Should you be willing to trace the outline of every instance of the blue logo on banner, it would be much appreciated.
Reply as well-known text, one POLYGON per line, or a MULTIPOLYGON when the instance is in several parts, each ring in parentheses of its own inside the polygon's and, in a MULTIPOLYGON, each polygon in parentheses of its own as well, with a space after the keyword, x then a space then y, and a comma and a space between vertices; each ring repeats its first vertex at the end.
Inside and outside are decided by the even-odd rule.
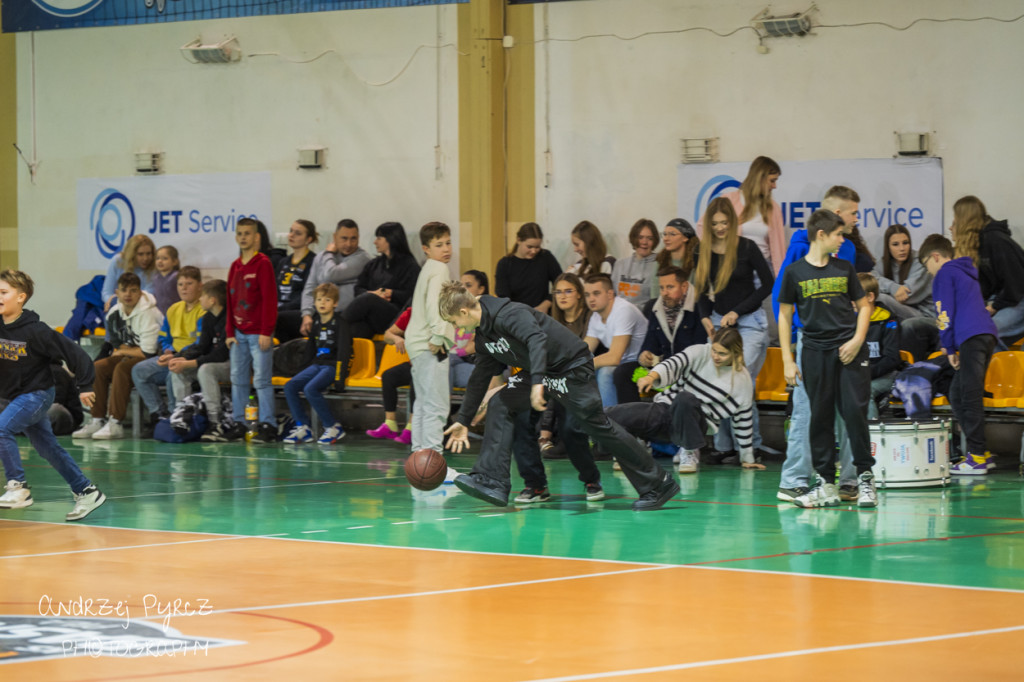
POLYGON ((125 195, 114 189, 106 189, 98 194, 93 204, 90 214, 90 229, 94 231, 98 250, 104 258, 109 259, 122 251, 126 242, 135 232, 135 214, 131 203, 125 195))
POLYGON ((33 0, 34 4, 47 13, 60 17, 71 17, 80 15, 90 11, 102 3, 104 0, 33 0))
POLYGON ((702 217, 708 203, 725 192, 733 189, 737 189, 741 186, 741 182, 730 176, 726 175, 720 175, 714 177, 707 181, 699 191, 694 209, 693 223, 696 224, 702 217))
POLYGON ((935 439, 930 437, 927 441, 927 459, 928 463, 935 463, 936 459, 935 439))

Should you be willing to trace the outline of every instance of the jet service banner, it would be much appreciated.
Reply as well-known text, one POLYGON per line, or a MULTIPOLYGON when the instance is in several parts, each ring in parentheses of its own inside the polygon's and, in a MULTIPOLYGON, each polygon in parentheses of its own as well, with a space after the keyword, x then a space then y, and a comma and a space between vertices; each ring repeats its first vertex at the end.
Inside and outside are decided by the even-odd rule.
MULTIPOLYGON (((943 180, 941 159, 933 157, 907 159, 869 159, 802 161, 779 161, 782 173, 772 197, 781 205, 788 234, 806 227, 806 220, 819 207, 825 192, 833 185, 844 185, 855 190, 860 195, 859 216, 860 233, 877 261, 881 257, 885 230, 895 222, 906 226, 911 234, 912 245, 916 248, 928 234, 943 232, 946 225, 943 213, 943 180)), ((749 169, 749 162, 736 163, 679 164, 677 178, 677 198, 679 215, 696 225, 711 199, 738 189, 749 169)))
POLYGON ((226 269, 239 253, 233 234, 238 220, 245 217, 256 218, 269 225, 271 214, 271 174, 267 172, 232 174, 176 175, 96 179, 80 179, 77 186, 78 254, 79 268, 85 270, 107 269, 110 259, 121 252, 128 238, 137 234, 145 234, 153 240, 156 246, 171 245, 178 249, 180 264, 226 269))

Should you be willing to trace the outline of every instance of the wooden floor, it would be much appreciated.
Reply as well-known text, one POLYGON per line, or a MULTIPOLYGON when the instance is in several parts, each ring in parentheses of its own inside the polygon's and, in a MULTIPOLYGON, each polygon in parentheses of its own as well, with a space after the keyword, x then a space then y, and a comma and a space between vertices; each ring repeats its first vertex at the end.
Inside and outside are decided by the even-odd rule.
MULTIPOLYGON (((555 496, 550 504, 499 510, 446 489, 413 496, 395 468, 401 452, 353 438, 336 451, 234 446, 195 448, 138 442, 69 448, 112 499, 80 525, 58 521, 70 506, 65 487, 36 457, 25 462, 38 504, 0 516, 0 663, 10 679, 55 680, 183 679, 188 680, 773 680, 824 677, 833 680, 1020 680, 1024 669, 1024 524, 1019 478, 1011 472, 945 490, 885 493, 879 510, 798 510, 772 500, 779 473, 716 468, 687 479, 683 496, 661 512, 639 515, 628 510, 633 492, 602 463, 609 501, 586 504, 568 462, 548 463, 555 496)), ((468 469, 471 457, 453 464, 468 469)))

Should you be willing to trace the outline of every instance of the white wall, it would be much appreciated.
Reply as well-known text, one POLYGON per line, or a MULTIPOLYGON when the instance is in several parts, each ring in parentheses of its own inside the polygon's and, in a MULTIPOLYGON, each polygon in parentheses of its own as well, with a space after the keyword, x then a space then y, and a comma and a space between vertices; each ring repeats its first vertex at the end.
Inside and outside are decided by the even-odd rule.
MULTIPOLYGON (((964 194, 980 195, 994 217, 1008 218, 1018 238, 1024 241, 1024 206, 1016 201, 1024 145, 1020 113, 1024 108, 1024 23, 920 23, 903 32, 881 27, 818 28, 808 37, 768 39, 769 54, 758 54, 756 36, 747 29, 725 39, 704 31, 644 36, 628 42, 605 37, 537 45, 537 214, 551 248, 564 264, 572 261, 568 231, 582 218, 590 219, 606 233, 613 253, 628 254, 627 230, 642 215, 663 224, 677 212, 676 175, 682 137, 721 137, 721 161, 748 161, 761 153, 782 160, 892 157, 894 150, 893 131, 933 130, 944 165, 946 218, 951 219, 951 203, 964 194), (549 108, 553 177, 545 189, 545 114, 549 108), (545 58, 549 59, 550 82, 545 82, 545 58)), ((765 0, 701 1, 661 0, 593 0, 555 3, 536 11, 535 31, 539 40, 545 35, 545 14, 552 39, 612 33, 622 36, 706 26, 724 33, 744 25, 767 5, 765 0)), ((1023 12, 1019 0, 983 0, 967 3, 951 0, 817 0, 816 23, 841 24, 880 21, 903 27, 919 17, 1016 17, 1023 12)), ((806 9, 810 2, 788 1, 770 5, 777 16, 806 9)))
POLYGON ((96 273, 77 269, 75 191, 78 178, 131 176, 135 150, 164 150, 167 174, 214 173, 265 170, 272 171, 273 232, 285 232, 294 218, 310 218, 329 237, 337 220, 349 216, 361 224, 361 245, 374 255, 372 229, 385 220, 399 220, 413 237, 424 221, 436 219, 458 225, 457 75, 454 46, 436 49, 422 49, 395 82, 378 88, 367 83, 386 81, 400 72, 420 44, 432 45, 456 42, 456 8, 450 7, 328 12, 288 16, 43 32, 35 34, 35 117, 32 111, 32 36, 18 35, 18 144, 31 157, 34 127, 40 164, 34 185, 24 167, 19 178, 19 265, 37 279, 37 293, 31 305, 51 324, 63 324, 69 316, 74 289, 96 273), (226 34, 237 35, 244 57, 237 65, 194 65, 186 62, 177 48, 200 35, 210 43, 226 34), (328 168, 321 171, 297 170, 297 147, 326 145, 328 168), (443 158, 442 177, 435 179, 435 146, 439 135, 443 158), (336 51, 306 65, 285 61, 310 59, 330 48, 336 51), (269 51, 282 56, 248 56, 269 51))

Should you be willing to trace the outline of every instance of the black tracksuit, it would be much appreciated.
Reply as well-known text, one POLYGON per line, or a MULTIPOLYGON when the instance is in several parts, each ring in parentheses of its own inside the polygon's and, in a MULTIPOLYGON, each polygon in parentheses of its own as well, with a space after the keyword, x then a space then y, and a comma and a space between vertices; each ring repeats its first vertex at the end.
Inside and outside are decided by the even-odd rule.
POLYGON ((816 267, 803 258, 791 264, 785 270, 779 296, 780 303, 794 304, 804 326, 802 355, 800 371, 810 400, 811 412, 809 438, 814 469, 830 484, 835 478, 835 450, 834 420, 837 407, 846 426, 858 475, 871 469, 873 462, 867 418, 867 408, 870 395, 870 373, 867 343, 863 345, 854 360, 844 365, 839 358, 839 348, 855 336, 857 316, 852 304, 865 296, 853 266, 848 262, 831 257, 823 267, 816 267))
POLYGON ((475 338, 477 357, 475 368, 467 386, 465 399, 455 420, 468 426, 486 391, 491 378, 502 373, 506 367, 521 367, 519 378, 493 397, 488 406, 485 433, 480 455, 472 473, 490 487, 508 492, 510 488, 510 458, 517 417, 530 409, 530 392, 533 385, 544 384, 547 397, 563 405, 570 421, 583 433, 575 437, 575 428, 565 430, 567 452, 580 472, 580 480, 586 483, 598 482, 599 474, 588 451, 587 435, 601 448, 616 457, 630 481, 641 495, 657 487, 665 476, 645 447, 605 415, 596 383, 592 357, 586 344, 565 327, 529 306, 486 295, 479 298, 482 314, 475 338))

